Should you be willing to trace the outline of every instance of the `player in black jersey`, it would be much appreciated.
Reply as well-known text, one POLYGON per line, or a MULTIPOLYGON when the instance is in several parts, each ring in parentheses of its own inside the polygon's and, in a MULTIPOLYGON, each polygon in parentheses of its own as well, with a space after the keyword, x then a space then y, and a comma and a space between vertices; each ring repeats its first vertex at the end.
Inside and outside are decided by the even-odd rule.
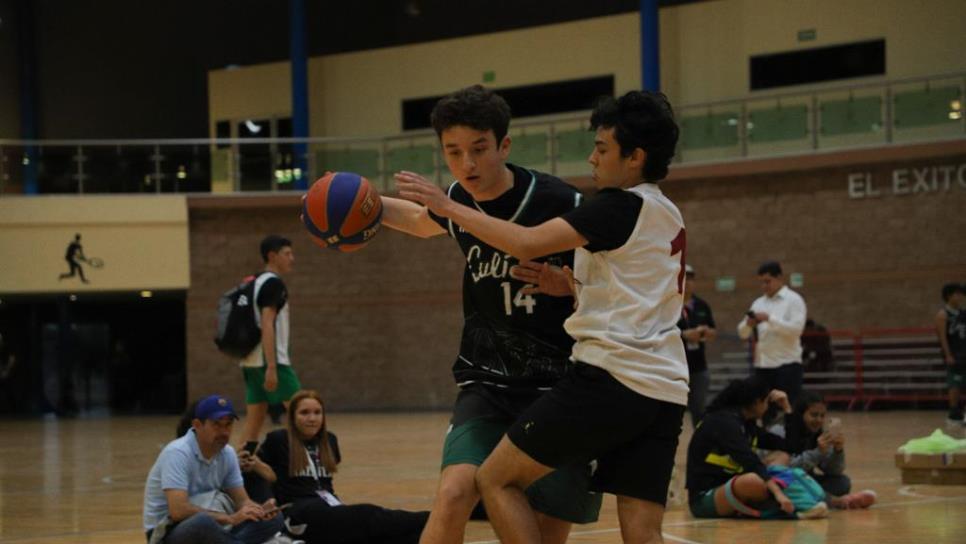
POLYGON ((966 286, 952 283, 944 286, 942 290, 942 296, 945 306, 937 312, 936 320, 937 334, 941 345, 944 362, 947 366, 947 377, 949 408, 948 419, 950 423, 964 424, 964 415, 960 402, 961 392, 966 382, 966 306, 966 286))
MULTIPOLYGON (((563 321, 573 312, 573 300, 570 295, 566 280, 558 281, 559 291, 542 283, 540 289, 524 280, 536 281, 538 274, 547 277, 573 264, 573 251, 550 255, 537 262, 518 263, 515 258, 484 243, 449 220, 433 214, 417 203, 383 196, 383 225, 420 237, 448 234, 456 240, 466 259, 463 283, 464 325, 459 353, 453 367, 454 378, 460 388, 443 451, 442 471, 429 522, 423 532, 421 543, 462 542, 466 521, 480 497, 474 480, 478 468, 519 414, 562 376, 570 365, 569 357, 573 341, 563 329, 563 321)), ((449 171, 457 179, 446 190, 452 199, 499 218, 527 226, 537 225, 573 209, 580 203, 580 192, 555 177, 507 163, 510 150, 509 126, 510 110, 504 99, 478 85, 455 92, 437 102, 430 119, 438 135, 449 171)), ((544 542, 565 542, 572 522, 585 523, 596 521, 602 495, 589 492, 590 467, 577 464, 554 472, 528 489, 529 501, 542 516, 540 524, 544 542)), ((427 181, 417 173, 399 172, 396 179, 427 181)))

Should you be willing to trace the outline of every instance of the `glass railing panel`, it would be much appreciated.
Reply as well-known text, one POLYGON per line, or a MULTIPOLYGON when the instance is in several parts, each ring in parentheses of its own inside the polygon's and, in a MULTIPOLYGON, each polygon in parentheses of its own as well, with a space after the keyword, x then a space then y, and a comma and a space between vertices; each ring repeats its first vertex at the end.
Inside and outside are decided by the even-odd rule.
POLYGON ((547 172, 551 171, 551 159, 549 131, 549 125, 532 125, 519 129, 510 129, 511 145, 508 161, 524 167, 547 172))
POLYGON ((963 78, 946 78, 921 82, 892 85, 893 124, 893 141, 900 142, 940 139, 963 135, 966 124, 964 108, 963 78))
POLYGON ((806 97, 784 97, 780 99, 767 99, 749 100, 746 105, 747 111, 746 118, 747 156, 763 156, 807 151, 813 148, 813 134, 811 101, 806 97))
MULTIPOLYGON (((84 193, 159 193, 161 177, 159 165, 156 172, 154 156, 155 146, 133 145, 85 145, 81 149, 83 159, 84 193)), ((81 170, 75 162, 75 176, 81 170)))
POLYGON ((383 179, 381 162, 382 158, 382 143, 378 141, 344 142, 328 142, 320 144, 315 144, 312 148, 312 154, 314 158, 313 171, 313 179, 320 177, 328 171, 336 171, 355 172, 367 178, 374 183, 379 191, 385 191, 388 183, 383 179))
POLYGON ((25 176, 29 175, 27 167, 33 165, 38 192, 43 194, 76 193, 84 192, 82 176, 78 174, 77 165, 78 160, 84 157, 78 157, 78 146, 37 146, 26 150, 27 157, 23 164, 25 176))
POLYGON ((727 103, 722 105, 691 107, 682 108, 678 114, 680 133, 678 148, 678 157, 680 161, 687 162, 705 161, 738 157, 743 153, 739 126, 741 116, 740 103, 727 103))
POLYGON ((24 190, 24 184, 23 163, 27 158, 26 152, 24 147, 18 145, 9 144, 5 145, 0 145, 0 195, 5 194, 22 194, 24 190))
POLYGON ((387 192, 395 192, 395 183, 391 175, 403 170, 417 173, 438 184, 443 184, 448 177, 445 166, 439 153, 438 140, 434 135, 417 135, 390 139, 387 143, 384 161, 385 167, 383 187, 387 192))
POLYGON ((819 118, 818 149, 844 148, 888 142, 886 99, 886 87, 873 87, 816 93, 819 118))
POLYGON ((553 162, 554 166, 552 173, 560 177, 583 176, 590 176, 591 168, 587 161, 594 145, 595 132, 589 130, 588 116, 584 115, 578 120, 555 122, 553 133, 554 153, 553 162))
POLYGON ((211 146, 196 143, 195 145, 165 145, 160 147, 161 193, 209 192, 212 190, 212 167, 211 146))

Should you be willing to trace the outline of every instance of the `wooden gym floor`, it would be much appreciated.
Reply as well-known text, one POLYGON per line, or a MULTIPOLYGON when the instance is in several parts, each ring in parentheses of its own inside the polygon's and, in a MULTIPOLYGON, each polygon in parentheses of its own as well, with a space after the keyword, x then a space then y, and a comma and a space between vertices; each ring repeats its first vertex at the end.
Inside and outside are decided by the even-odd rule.
MULTIPOLYGON (((144 479, 162 445, 172 438, 176 417, 107 417, 69 420, 0 421, 0 543, 143 543, 141 512, 144 479)), ((966 486, 903 486, 892 461, 895 448, 909 438, 928 435, 938 426, 960 439, 964 429, 944 427, 944 411, 896 411, 864 413, 834 413, 843 420, 849 469, 855 489, 875 488, 880 503, 868 511, 834 511, 827 520, 803 521, 694 520, 681 504, 670 505, 663 525, 666 543, 699 543, 766 542, 770 544, 859 542, 880 544, 920 542, 932 544, 966 542, 966 486)), ((344 460, 336 479, 336 490, 346 502, 370 502, 396 508, 423 509, 430 507, 437 477, 439 454, 448 413, 385 414, 330 414, 329 427, 339 435, 344 460)), ((569 541, 581 543, 620 543, 614 498, 606 497, 599 523, 575 527, 569 541)), ((466 543, 494 542, 494 534, 486 522, 472 522, 466 532, 466 543)), ((678 452, 678 466, 682 471, 690 429, 686 426, 678 452)))

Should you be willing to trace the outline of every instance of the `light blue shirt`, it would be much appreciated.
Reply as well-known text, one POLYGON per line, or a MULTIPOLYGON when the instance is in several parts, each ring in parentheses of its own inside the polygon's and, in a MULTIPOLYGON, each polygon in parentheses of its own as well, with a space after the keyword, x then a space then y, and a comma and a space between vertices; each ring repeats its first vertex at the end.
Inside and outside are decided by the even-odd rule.
POLYGON ((210 460, 205 459, 201 451, 193 428, 183 436, 167 444, 150 470, 145 487, 143 510, 143 523, 146 531, 154 528, 168 516, 168 504, 163 490, 178 489, 187 491, 189 497, 214 490, 225 490, 243 487, 243 480, 235 451, 232 447, 227 445, 210 460))

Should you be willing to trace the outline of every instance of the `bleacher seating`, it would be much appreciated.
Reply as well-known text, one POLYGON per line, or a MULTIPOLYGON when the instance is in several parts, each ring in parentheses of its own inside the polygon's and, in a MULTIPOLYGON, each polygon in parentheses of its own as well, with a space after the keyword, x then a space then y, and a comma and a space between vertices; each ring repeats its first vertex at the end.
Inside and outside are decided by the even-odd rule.
MULTIPOLYGON (((914 403, 943 401, 946 390, 946 372, 935 331, 930 328, 912 328, 908 329, 875 329, 855 331, 833 331, 829 333, 832 351, 831 363, 821 371, 807 366, 804 375, 804 388, 822 393, 828 402, 843 403, 850 409, 860 405, 866 410, 875 403, 914 403)), ((749 347, 734 338, 721 338, 728 346, 709 359, 712 397, 731 380, 747 376, 751 368, 749 347)))

